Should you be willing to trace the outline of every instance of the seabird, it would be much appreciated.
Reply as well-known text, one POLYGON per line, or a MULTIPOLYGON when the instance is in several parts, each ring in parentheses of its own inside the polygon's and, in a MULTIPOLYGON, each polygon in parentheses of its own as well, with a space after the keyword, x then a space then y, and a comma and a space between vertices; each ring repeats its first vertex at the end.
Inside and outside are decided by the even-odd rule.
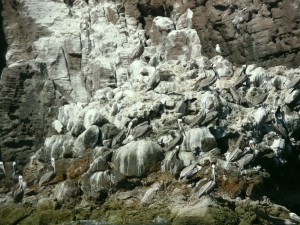
POLYGON ((154 72, 154 73, 149 79, 148 86, 146 91, 154 90, 159 84, 161 79, 160 78, 160 74, 158 72, 154 72))
POLYGON ((215 73, 214 76, 209 77, 201 80, 198 85, 198 80, 197 82, 197 86, 193 87, 195 88, 193 89, 198 91, 209 87, 215 83, 219 77, 217 71, 215 69, 215 64, 212 69, 213 69, 214 73, 215 73))
POLYGON ((46 173, 40 178, 39 185, 40 186, 47 184, 48 186, 49 182, 56 176, 56 173, 55 160, 52 156, 51 160, 51 164, 53 168, 53 170, 46 173))
POLYGON ((289 139, 289 136, 288 131, 285 125, 284 126, 284 122, 276 117, 276 111, 273 116, 274 116, 274 123, 272 125, 273 131, 279 135, 280 135, 285 139, 289 139))
POLYGON ((177 121, 178 123, 178 125, 180 132, 184 135, 182 136, 186 136, 186 134, 183 127, 182 119, 178 119, 177 121))
POLYGON ((0 176, 0 180, 1 178, 6 176, 6 174, 3 162, 0 162, 0 169, 1 171, 0 176))
POLYGON ((286 89, 295 88, 295 86, 297 86, 300 82, 300 76, 296 76, 292 78, 288 84, 287 83, 286 89))
POLYGON ((122 144, 123 140, 127 137, 125 136, 128 135, 128 132, 126 128, 124 128, 113 138, 111 146, 113 147, 119 144, 122 144))
POLYGON ((14 191, 13 190, 12 196, 14 200, 15 203, 21 202, 23 198, 24 194, 24 191, 26 187, 26 183, 24 182, 23 181, 23 177, 20 175, 18 178, 19 183, 19 187, 14 191))
POLYGON ((296 214, 291 212, 290 214, 289 212, 289 217, 294 221, 298 223, 300 223, 300 217, 296 214))
POLYGON ((12 165, 13 165, 13 169, 12 178, 14 182, 14 183, 18 183, 19 181, 19 176, 17 175, 16 168, 16 162, 14 161, 12 165))
POLYGON ((148 122, 145 122, 135 127, 134 131, 133 132, 133 138, 134 140, 143 136, 147 133, 152 129, 152 127, 150 123, 150 121, 146 121, 148 122))
POLYGON ((201 125, 199 126, 204 126, 209 124, 211 122, 216 118, 217 118, 219 113, 216 111, 212 111, 207 113, 205 118, 203 122, 199 124, 201 125))
POLYGON ((237 161, 237 165, 238 164, 240 169, 242 169, 248 165, 249 165, 254 161, 256 157, 259 152, 258 150, 254 150, 254 153, 248 153, 246 154, 241 158, 237 161))
POLYGON ((189 179, 200 170, 203 168, 197 163, 192 163, 192 164, 184 168, 181 172, 179 178, 181 180, 185 179, 189 179))
POLYGON ((257 96, 253 97, 253 101, 251 102, 250 102, 252 107, 253 107, 257 106, 261 104, 267 99, 268 95, 267 91, 266 93, 263 93, 257 96))
POLYGON ((255 211, 258 216, 268 221, 270 223, 268 224, 283 225, 295 225, 297 224, 288 219, 282 219, 278 217, 272 216, 271 216, 260 210, 257 210, 255 211))
POLYGON ((237 148, 229 153, 225 156, 226 160, 226 161, 231 162, 238 160, 243 154, 243 151, 239 148, 237 146, 237 148))
POLYGON ((127 138, 129 136, 130 132, 135 125, 137 124, 138 120, 136 118, 132 119, 129 123, 128 126, 127 130, 128 129, 126 136, 127 138))
POLYGON ((139 39, 139 45, 135 48, 133 50, 131 54, 130 55, 130 59, 132 63, 135 59, 141 58, 139 57, 143 54, 144 50, 144 45, 140 37, 138 37, 139 39))
POLYGON ((183 140, 183 134, 180 132, 176 132, 177 135, 175 135, 174 139, 168 143, 167 147, 166 147, 165 151, 169 151, 175 147, 176 146, 180 144, 181 144, 181 143, 183 140))
POLYGON ((209 181, 201 187, 198 193, 199 197, 200 197, 211 192, 214 188, 216 185, 215 176, 216 178, 215 171, 215 166, 216 165, 212 164, 212 173, 213 179, 209 181))
POLYGON ((228 54, 227 50, 226 52, 223 48, 221 48, 219 44, 216 44, 215 48, 216 52, 220 54, 221 55, 225 53, 228 54))
POLYGON ((206 113, 205 112, 201 110, 194 118, 190 123, 191 124, 189 124, 191 128, 202 123, 206 117, 206 113))
POLYGON ((230 87, 229 89, 231 96, 232 94, 233 99, 236 104, 240 104, 241 102, 241 98, 239 94, 235 89, 234 87, 230 87))
POLYGON ((180 147, 178 144, 173 151, 167 153, 165 160, 164 159, 165 163, 164 162, 163 167, 164 171, 168 171, 175 175, 177 175, 179 172, 184 166, 184 165, 183 161, 179 159, 178 155, 180 148, 180 147))
POLYGON ((236 80, 233 85, 234 87, 234 88, 238 89, 247 79, 248 77, 246 73, 247 65, 243 65, 242 68, 242 70, 239 76, 236 80))

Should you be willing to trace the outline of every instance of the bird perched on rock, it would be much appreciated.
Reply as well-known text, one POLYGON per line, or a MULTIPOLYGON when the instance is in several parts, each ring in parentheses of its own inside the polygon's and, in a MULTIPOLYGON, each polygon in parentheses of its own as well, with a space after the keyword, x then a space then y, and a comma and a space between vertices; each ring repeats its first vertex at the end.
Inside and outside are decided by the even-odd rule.
POLYGON ((202 110, 197 114, 199 115, 196 115, 190 123, 189 125, 191 128, 202 123, 205 119, 206 118, 206 114, 204 110, 203 112, 202 110))
POLYGON ((173 135, 174 137, 175 138, 171 140, 166 147, 165 152, 166 150, 166 152, 171 150, 176 146, 180 144, 181 144, 181 143, 183 140, 183 134, 180 132, 175 132, 177 133, 173 135))
POLYGON ((16 162, 15 161, 11 164, 13 165, 13 169, 12 178, 14 183, 18 183, 19 181, 19 176, 17 175, 16 166, 16 162))
POLYGON ((0 179, 6 176, 6 174, 3 162, 0 162, 0 179))
POLYGON ((254 162, 255 159, 259 152, 257 149, 253 151, 255 152, 253 153, 244 154, 244 156, 237 161, 237 165, 238 164, 240 169, 242 169, 254 162))
POLYGON ((178 155, 180 148, 180 147, 178 144, 173 151, 167 153, 163 164, 162 167, 163 171, 168 171, 175 175, 177 175, 179 172, 184 166, 183 160, 179 159, 178 155))
POLYGON ((149 79, 149 80, 146 91, 154 90, 159 84, 161 79, 160 78, 160 74, 158 72, 154 72, 154 73, 149 79))
POLYGON ((230 87, 229 89, 230 93, 231 94, 233 99, 236 104, 241 104, 241 98, 239 94, 234 87, 230 87))
POLYGON ((290 214, 289 212, 289 217, 294 221, 298 223, 300 223, 300 217, 296 214, 291 212, 290 214))
POLYGON ((209 87, 215 83, 219 77, 219 76, 215 68, 215 65, 213 65, 214 76, 209 77, 205 77, 204 79, 199 80, 194 84, 194 88, 193 89, 197 91, 199 91, 205 89, 209 87))
POLYGON ((184 168, 181 172, 179 178, 180 180, 185 179, 189 179, 200 170, 203 168, 197 163, 192 163, 192 164, 184 168))
POLYGON ((133 132, 133 139, 136 140, 138 138, 145 136, 145 134, 146 134, 151 131, 152 127, 152 124, 151 126, 150 121, 146 121, 148 122, 145 122, 136 126, 133 132))
POLYGON ((227 50, 226 52, 223 48, 221 48, 219 44, 216 44, 215 49, 217 53, 221 55, 225 53, 228 54, 227 50))
POLYGON ((243 65, 242 68, 242 70, 239 76, 235 81, 233 85, 234 88, 237 89, 248 79, 248 77, 246 73, 247 65, 243 65))
POLYGON ((183 136, 186 136, 186 134, 184 130, 183 125, 182 119, 178 119, 177 121, 179 129, 183 136))
POLYGON ((276 116, 276 113, 278 116, 278 111, 277 111, 273 114, 274 120, 274 124, 273 122, 272 127, 273 131, 279 135, 280 135, 285 139, 289 139, 289 134, 287 128, 284 123, 283 119, 281 119, 276 116))
POLYGON ((138 39, 139 37, 139 45, 133 49, 130 55, 130 59, 132 63, 135 59, 141 58, 139 57, 143 54, 144 50, 144 46, 145 47, 142 40, 141 39, 139 35, 138 39))
POLYGON ((14 200, 15 203, 18 203, 22 201, 24 195, 24 191, 26 187, 26 182, 23 181, 23 177, 20 175, 18 179, 19 181, 19 186, 14 192, 13 190, 12 196, 14 200))
POLYGON ((215 166, 216 165, 212 164, 212 173, 213 179, 209 181, 201 187, 198 193, 199 197, 200 197, 211 192, 215 187, 216 185, 216 181, 215 166))
POLYGON ((40 186, 47 184, 48 186, 49 182, 56 176, 56 173, 55 160, 52 156, 51 161, 51 165, 53 169, 53 170, 46 173, 40 178, 39 185, 40 186))

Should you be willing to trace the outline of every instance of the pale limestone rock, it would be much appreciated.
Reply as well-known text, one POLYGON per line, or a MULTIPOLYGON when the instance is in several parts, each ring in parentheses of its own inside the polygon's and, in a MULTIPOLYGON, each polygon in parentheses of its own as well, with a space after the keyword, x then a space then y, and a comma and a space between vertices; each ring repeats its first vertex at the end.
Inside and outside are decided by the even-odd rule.
POLYGON ((80 113, 81 110, 83 110, 83 104, 81 103, 70 103, 72 104, 65 105, 59 108, 58 116, 58 120, 62 123, 63 126, 67 126, 69 122, 70 121, 77 117, 80 113))
POLYGON ((195 128, 191 129, 186 132, 186 137, 182 145, 184 146, 185 151, 191 151, 199 154, 200 151, 205 152, 209 151, 215 147, 216 147, 216 141, 213 135, 212 135, 207 127, 202 127, 200 128, 195 128))
POLYGON ((119 171, 127 176, 143 176, 148 174, 151 172, 158 171, 160 168, 160 162, 162 159, 162 150, 160 146, 156 143, 151 141, 142 140, 140 141, 133 141, 124 146, 119 148, 115 153, 113 157, 113 161, 116 167, 119 171))
POLYGON ((102 157, 101 156, 97 158, 92 162, 92 163, 89 168, 88 173, 94 173, 100 171, 104 171, 109 169, 109 165, 107 161, 102 157))
POLYGON ((95 109, 91 108, 93 109, 89 109, 85 114, 84 119, 84 126, 87 128, 91 126, 91 125, 95 125, 100 126, 100 127, 106 123, 107 123, 107 119, 98 111, 100 110, 95 109))

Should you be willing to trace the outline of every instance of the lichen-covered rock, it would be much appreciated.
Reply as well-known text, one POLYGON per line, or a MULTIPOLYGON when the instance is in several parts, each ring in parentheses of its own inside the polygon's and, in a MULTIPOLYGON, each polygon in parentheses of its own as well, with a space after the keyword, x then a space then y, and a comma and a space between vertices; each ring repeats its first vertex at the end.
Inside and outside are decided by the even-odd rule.
POLYGON ((131 142, 124 146, 119 148, 115 153, 113 157, 114 164, 119 171, 127 176, 144 176, 152 172, 160 170, 160 162, 163 158, 162 151, 161 147, 156 143, 151 141, 142 140, 140 141, 135 141, 131 142))

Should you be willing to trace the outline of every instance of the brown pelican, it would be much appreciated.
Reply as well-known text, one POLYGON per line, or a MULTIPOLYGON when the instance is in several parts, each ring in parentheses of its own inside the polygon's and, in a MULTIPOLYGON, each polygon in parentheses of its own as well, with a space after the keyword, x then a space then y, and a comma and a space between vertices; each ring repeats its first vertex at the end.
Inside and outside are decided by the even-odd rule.
POLYGON ((177 121, 178 123, 178 125, 180 132, 184 135, 182 136, 186 136, 186 134, 183 127, 182 119, 178 119, 177 121))
POLYGON ((1 178, 6 176, 6 174, 3 162, 0 162, 0 180, 1 178))
MULTIPOLYGON (((198 86, 197 89, 197 91, 207 88, 212 85, 216 82, 219 76, 218 75, 217 71, 215 69, 215 65, 213 65, 214 76, 209 77, 202 80, 201 81, 198 86)), ((196 88, 195 86, 194 90, 196 88)))
POLYGON ((289 217, 294 221, 298 223, 300 223, 300 217, 296 214, 291 212, 290 214, 289 212, 289 217))
POLYGON ((206 117, 206 113, 204 111, 200 111, 198 115, 194 117, 194 118, 189 125, 190 125, 191 128, 202 123, 206 117))
POLYGON ((154 90, 159 84, 161 79, 160 78, 160 74, 157 72, 156 72, 149 78, 148 87, 146 91, 154 90))
POLYGON ((201 187, 198 193, 199 197, 200 197, 211 192, 215 187, 216 186, 215 173, 215 166, 216 165, 212 164, 212 173, 213 179, 209 181, 201 187))
POLYGON ((200 126, 204 125, 203 126, 207 125, 211 122, 216 118, 217 118, 218 114, 218 112, 216 111, 212 111, 207 113, 205 118, 203 122, 199 124, 201 125, 200 126))
POLYGON ((139 45, 135 48, 133 50, 131 54, 130 55, 130 59, 132 63, 135 59, 141 58, 139 57, 143 54, 144 50, 144 45, 140 37, 139 38, 139 45))
POLYGON ((282 225, 295 225, 297 224, 288 219, 282 219, 278 217, 272 216, 271 216, 260 210, 257 210, 255 211, 258 216, 268 221, 269 223, 267 224, 282 225))
POLYGON ((23 181, 23 177, 20 175, 18 178, 19 182, 19 186, 14 192, 13 190, 12 196, 13 198, 15 203, 21 202, 23 198, 24 194, 24 191, 26 187, 26 183, 24 182, 23 181))
POLYGON ((163 165, 163 169, 164 171, 168 171, 175 175, 177 175, 180 170, 184 167, 184 165, 183 161, 179 159, 178 155, 180 148, 178 144, 173 151, 167 153, 163 165))
POLYGON ((176 145, 180 144, 183 140, 183 134, 181 132, 177 132, 177 135, 175 135, 174 139, 168 143, 167 147, 166 147, 165 151, 169 151, 175 147, 176 145))
POLYGON ((299 84, 300 80, 300 76, 296 76, 294 77, 293 77, 287 85, 286 88, 287 89, 293 88, 299 84))
POLYGON ((128 137, 130 133, 130 132, 135 125, 137 124, 138 120, 136 118, 132 119, 129 123, 128 126, 127 130, 128 128, 128 131, 126 135, 126 137, 128 137))
POLYGON ((261 104, 267 99, 268 95, 268 93, 262 93, 264 94, 260 94, 260 95, 255 97, 252 103, 252 106, 256 106, 261 104))
POLYGON ((193 87, 194 85, 193 89, 194 91, 198 91, 201 90, 201 83, 206 77, 206 72, 204 77, 200 77, 194 84, 193 87))
POLYGON ((122 144, 123 141, 126 137, 126 133, 128 133, 126 128, 124 128, 113 138, 111 146, 113 147, 117 145, 122 144))
POLYGON ((197 163, 192 163, 192 164, 184 168, 181 172, 179 178, 180 180, 184 179, 188 179, 190 178, 200 170, 203 168, 197 163))
POLYGON ((240 104, 241 102, 241 98, 239 94, 234 87, 230 87, 229 89, 231 96, 232 94, 233 99, 236 104, 240 104))
POLYGON ((12 178, 14 182, 14 183, 18 183, 19 181, 19 176, 17 175, 16 168, 16 162, 14 161, 12 165, 13 165, 13 169, 12 178))
POLYGON ((284 124, 284 123, 281 119, 277 118, 276 113, 276 111, 273 116, 274 116, 274 124, 273 122, 272 127, 273 131, 279 135, 280 135, 285 139, 289 139, 289 136, 288 131, 284 124))
POLYGON ((237 161, 237 165, 238 164, 240 169, 242 169, 248 165, 249 165, 254 161, 256 157, 259 152, 258 150, 255 150, 254 153, 250 153, 244 154, 244 156, 237 161))
POLYGON ((55 160, 52 156, 51 160, 51 164, 53 168, 53 170, 46 173, 40 178, 39 185, 40 186, 47 184, 48 186, 49 182, 56 176, 56 173, 55 160))
POLYGON ((243 65, 242 68, 242 70, 239 76, 235 81, 233 85, 234 88, 237 89, 246 81, 248 77, 246 73, 247 65, 243 65))
POLYGON ((143 136, 147 133, 152 129, 152 125, 151 127, 150 121, 146 121, 148 122, 145 122, 136 126, 133 132, 133 138, 134 140, 143 136))
POLYGON ((236 149, 232 151, 225 156, 226 160, 226 161, 231 162, 238 160, 241 156, 242 156, 243 152, 240 148, 236 148, 236 149))

